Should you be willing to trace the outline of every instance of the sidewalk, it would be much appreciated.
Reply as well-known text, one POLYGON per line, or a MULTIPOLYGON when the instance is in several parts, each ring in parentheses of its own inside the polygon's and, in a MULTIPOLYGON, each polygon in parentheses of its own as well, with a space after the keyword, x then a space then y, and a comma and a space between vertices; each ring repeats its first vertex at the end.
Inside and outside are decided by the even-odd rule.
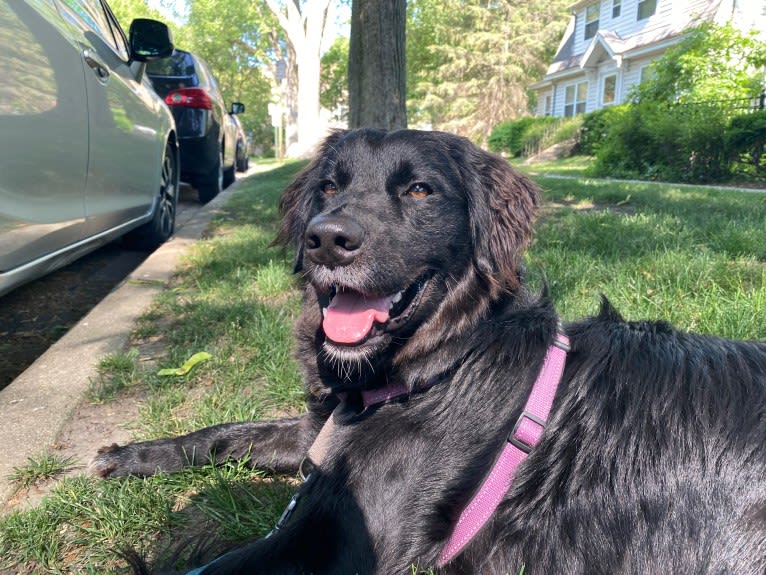
POLYGON ((532 165, 525 167, 525 172, 531 176, 546 178, 568 180, 573 180, 577 179, 591 181, 612 182, 616 183, 631 184, 661 185, 668 186, 677 186, 683 188, 700 188, 721 191, 732 191, 754 193, 766 193, 766 187, 760 188, 755 187, 751 188, 732 186, 680 183, 659 181, 643 180, 630 180, 607 178, 590 178, 583 176, 577 176, 561 174, 550 174, 535 172, 532 165))
MULTIPOLYGON (((206 230, 211 219, 238 188, 239 180, 208 204, 199 209, 186 221, 177 221, 175 236, 154 252, 110 294, 8 386, 0 392, 0 412, 2 419, 0 430, 0 510, 4 507, 17 488, 6 479, 16 467, 24 467, 30 457, 37 457, 59 444, 60 436, 82 403, 91 380, 95 379, 99 360, 109 354, 124 351, 136 319, 148 309, 157 294, 163 290, 174 273, 181 258, 206 230)), ((108 441, 102 437, 93 437, 93 452, 108 441)))

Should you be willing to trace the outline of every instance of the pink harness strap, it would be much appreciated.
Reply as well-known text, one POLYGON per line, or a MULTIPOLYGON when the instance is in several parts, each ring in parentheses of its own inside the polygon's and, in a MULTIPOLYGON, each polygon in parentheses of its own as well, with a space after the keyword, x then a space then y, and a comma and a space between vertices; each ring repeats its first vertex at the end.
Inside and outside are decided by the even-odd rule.
POLYGON ((460 515, 450 538, 440 554, 437 564, 440 568, 456 557, 486 523, 494 512, 511 486, 516 470, 542 436, 558 386, 561 380, 569 347, 569 340, 565 335, 558 333, 554 344, 549 347, 540 373, 534 384, 524 409, 508 439, 499 457, 478 491, 460 515))

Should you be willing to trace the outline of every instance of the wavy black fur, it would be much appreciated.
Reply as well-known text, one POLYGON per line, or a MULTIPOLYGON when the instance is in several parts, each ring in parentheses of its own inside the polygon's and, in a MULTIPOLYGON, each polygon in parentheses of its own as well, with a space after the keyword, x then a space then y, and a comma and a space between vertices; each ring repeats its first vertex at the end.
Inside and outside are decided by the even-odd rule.
MULTIPOLYGON (((414 391, 410 399, 358 414, 349 400, 325 462, 304 491, 294 516, 279 534, 237 549, 206 569, 205 573, 405 574, 414 566, 432 568, 460 512, 492 464, 519 414, 557 328, 558 316, 546 297, 527 294, 518 262, 529 239, 538 198, 536 188, 499 158, 449 134, 406 131, 389 133, 369 130, 335 133, 326 140, 314 161, 283 194, 279 242, 296 250, 296 268, 305 280, 304 310, 296 326, 299 358, 304 369, 310 409, 306 417, 273 422, 227 424, 178 438, 106 448, 93 461, 93 471, 104 476, 153 473, 157 469, 173 470, 214 456, 220 459, 249 454, 254 465, 293 473, 322 424, 338 403, 334 392, 403 381, 414 391), (336 285, 377 296, 403 290, 423 276, 431 278, 409 321, 356 346, 339 346, 325 340, 320 308, 336 285), (355 235, 339 255, 332 247, 317 255, 317 216, 331 215, 340 235, 355 235), (436 376, 443 380, 426 390, 419 387, 436 376)), ((437 573, 464 574, 645 573, 764 575, 766 571, 766 344, 681 333, 664 322, 626 322, 605 299, 599 315, 564 327, 573 344, 545 435, 522 467, 498 511, 464 552, 437 573)))

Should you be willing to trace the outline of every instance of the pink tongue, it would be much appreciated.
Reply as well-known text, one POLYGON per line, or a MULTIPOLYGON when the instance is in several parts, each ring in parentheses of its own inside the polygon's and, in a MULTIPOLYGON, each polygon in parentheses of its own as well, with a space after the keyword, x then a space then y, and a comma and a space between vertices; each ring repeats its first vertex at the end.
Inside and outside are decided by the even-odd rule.
POLYGON ((323 328, 326 336, 331 340, 338 343, 351 344, 360 342, 369 334, 374 322, 383 323, 388 320, 390 307, 393 296, 388 296, 377 299, 369 299, 357 293, 342 292, 335 295, 325 313, 323 323, 323 328))

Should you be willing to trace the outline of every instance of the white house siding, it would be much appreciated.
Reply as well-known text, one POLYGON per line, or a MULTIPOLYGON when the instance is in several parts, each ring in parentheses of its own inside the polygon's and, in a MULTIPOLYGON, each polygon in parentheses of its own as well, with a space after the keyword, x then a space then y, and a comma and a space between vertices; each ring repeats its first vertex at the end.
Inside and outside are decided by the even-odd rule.
POLYGON ((641 70, 658 58, 655 56, 632 60, 628 61, 624 66, 622 72, 623 73, 622 80, 623 89, 622 96, 622 103, 627 100, 631 90, 634 86, 640 83, 641 79, 641 70))
POLYGON ((576 14, 574 55, 585 53, 593 38, 585 39, 586 7, 592 4, 600 4, 599 30, 607 30, 615 32, 618 36, 624 39, 634 34, 652 32, 668 26, 672 22, 682 19, 684 14, 697 13, 708 4, 710 0, 696 0, 681 2, 670 0, 657 0, 657 6, 654 16, 641 20, 637 20, 639 0, 622 0, 621 11, 619 18, 612 18, 612 8, 613 0, 600 0, 600 2, 594 2, 587 4, 582 3, 582 8, 578 8, 576 14))
POLYGON ((716 23, 723 24, 730 18, 733 25, 738 28, 744 30, 754 30, 759 32, 759 39, 766 42, 766 0, 721 0, 721 8, 716 19, 716 23), (734 3, 735 9, 731 8, 734 3))
POLYGON ((627 100, 631 87, 640 82, 641 69, 660 57, 665 50, 680 39, 684 30, 705 21, 713 21, 719 24, 731 21, 735 26, 745 30, 756 28, 766 37, 766 0, 657 0, 655 14, 637 21, 639 0, 622 0, 620 14, 616 19, 612 17, 613 0, 580 1, 571 6, 574 14, 546 76, 541 82, 531 87, 538 93, 538 114, 545 114, 545 94, 553 97, 552 115, 564 116, 566 87, 584 81, 589 82, 585 111, 591 111, 602 107, 602 93, 604 78, 616 72, 615 103, 621 103, 627 100), (584 38, 587 7, 595 4, 600 6, 598 33, 589 39, 584 38))

